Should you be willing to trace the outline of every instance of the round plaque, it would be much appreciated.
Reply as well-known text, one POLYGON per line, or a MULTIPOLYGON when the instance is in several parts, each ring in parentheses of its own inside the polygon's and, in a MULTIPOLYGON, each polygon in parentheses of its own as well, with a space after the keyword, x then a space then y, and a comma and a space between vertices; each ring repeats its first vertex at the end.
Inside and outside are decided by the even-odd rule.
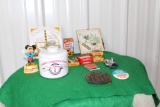
POLYGON ((112 73, 115 78, 122 79, 126 79, 130 76, 129 75, 126 71, 120 70, 116 70, 112 72, 112 73))

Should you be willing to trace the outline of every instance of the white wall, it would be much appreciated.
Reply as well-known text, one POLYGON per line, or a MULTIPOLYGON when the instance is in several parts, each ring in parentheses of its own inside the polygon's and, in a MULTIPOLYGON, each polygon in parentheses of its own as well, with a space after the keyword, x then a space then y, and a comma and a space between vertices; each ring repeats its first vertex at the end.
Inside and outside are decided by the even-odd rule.
MULTIPOLYGON (((158 65, 157 80, 156 85, 157 94, 159 95, 160 98, 160 66, 158 65)), ((157 64, 160 64, 160 54, 159 55, 159 63, 157 64)), ((160 49, 159 48, 159 53, 160 53, 160 49)), ((158 106, 160 107, 160 105, 158 106)))
POLYGON ((4 81, 14 72, 20 67, 21 67, 26 63, 23 59, 23 55, 21 52, 24 48, 25 45, 29 44, 29 28, 32 27, 55 26, 60 25, 62 28, 62 37, 73 37, 75 41, 75 53, 79 52, 79 48, 77 40, 76 30, 81 29, 100 28, 102 36, 106 50, 138 58, 145 64, 149 77, 153 85, 156 89, 160 95, 160 84, 159 80, 160 76, 160 68, 158 68, 160 64, 160 13, 160 0, 0 0, 0 11, 1 15, 0 20, 0 33, 1 31, 0 40, 0 69, 2 69, 0 72, 0 86, 1 84, 1 80, 4 81), (3 78, 1 77, 3 74, 3 78))
POLYGON ((2 80, 0 78, 0 86, 2 86, 2 80))
MULTIPOLYGON (((0 72, 0 87, 1 87, 4 81, 3 74, 2 72, 0 72)), ((0 71, 2 71, 2 63, 1 63, 1 57, 0 57, 0 71)), ((1 55, 0 55, 1 56, 1 55)))

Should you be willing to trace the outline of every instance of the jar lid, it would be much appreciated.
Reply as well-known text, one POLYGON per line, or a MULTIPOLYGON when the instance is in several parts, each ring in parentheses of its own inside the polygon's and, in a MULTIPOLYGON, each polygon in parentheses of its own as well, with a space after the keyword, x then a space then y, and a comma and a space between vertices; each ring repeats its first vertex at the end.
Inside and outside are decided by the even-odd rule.
POLYGON ((57 52, 59 48, 57 47, 59 46, 50 46, 48 47, 47 48, 48 52, 57 52))
POLYGON ((38 56, 39 57, 51 58, 56 57, 67 56, 68 54, 66 50, 64 49, 62 49, 57 46, 51 46, 47 47, 47 49, 41 50, 38 56))

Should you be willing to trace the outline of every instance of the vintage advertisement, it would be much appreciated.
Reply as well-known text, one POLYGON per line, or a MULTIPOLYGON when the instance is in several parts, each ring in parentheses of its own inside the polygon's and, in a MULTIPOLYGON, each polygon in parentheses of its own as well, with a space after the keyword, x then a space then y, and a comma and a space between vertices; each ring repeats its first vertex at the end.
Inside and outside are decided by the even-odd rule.
POLYGON ((97 28, 93 29, 85 30, 77 30, 77 34, 80 48, 81 54, 88 53, 90 53, 92 51, 104 51, 104 47, 100 32, 101 31, 97 28))
POLYGON ((61 28, 58 26, 54 27, 50 27, 34 28, 30 28, 30 43, 31 45, 35 45, 39 48, 40 47, 44 48, 42 47, 53 46, 58 46, 62 48, 63 48, 63 43, 61 33, 61 28))
POLYGON ((45 49, 49 46, 57 46, 61 48, 63 48, 63 43, 61 33, 61 28, 58 26, 54 26, 56 27, 44 27, 30 28, 30 45, 36 45, 36 51, 35 49, 36 54, 35 57, 37 57, 40 51, 40 50, 45 49))

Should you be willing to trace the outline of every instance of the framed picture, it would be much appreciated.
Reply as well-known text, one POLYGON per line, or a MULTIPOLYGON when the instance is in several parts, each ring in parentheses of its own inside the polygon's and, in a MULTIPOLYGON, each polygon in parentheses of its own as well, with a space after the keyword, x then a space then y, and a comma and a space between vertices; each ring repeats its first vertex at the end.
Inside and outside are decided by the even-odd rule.
POLYGON ((58 26, 54 27, 50 27, 34 28, 30 28, 30 44, 33 45, 37 45, 37 47, 53 46, 58 46, 62 48, 63 48, 63 43, 61 33, 61 28, 58 26))
POLYGON ((79 45, 81 53, 81 54, 90 53, 92 51, 104 51, 104 47, 100 32, 99 28, 93 28, 95 29, 83 30, 77 30, 77 33, 76 31, 78 38, 79 45))
POLYGON ((41 27, 37 28, 39 27, 35 28, 36 27, 30 28, 30 45, 36 45, 37 49, 36 50, 35 49, 36 53, 35 57, 37 57, 40 51, 40 50, 45 49, 46 49, 47 46, 57 46, 61 48, 63 48, 63 43, 61 33, 61 28, 58 26, 54 26, 56 27, 41 27))

